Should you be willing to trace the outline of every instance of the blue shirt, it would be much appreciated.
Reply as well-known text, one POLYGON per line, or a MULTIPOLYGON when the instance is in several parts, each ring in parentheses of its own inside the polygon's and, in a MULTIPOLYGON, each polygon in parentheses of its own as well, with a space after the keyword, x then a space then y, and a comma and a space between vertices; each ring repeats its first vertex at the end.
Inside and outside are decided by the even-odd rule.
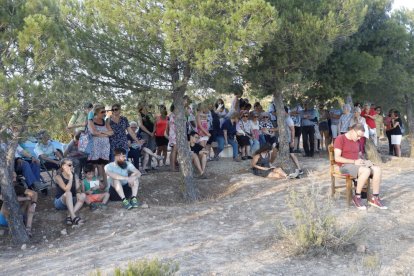
POLYGON ((227 137, 235 137, 237 132, 236 128, 237 124, 238 123, 232 123, 230 119, 226 119, 223 123, 223 124, 221 128, 223 130, 227 130, 227 137))
POLYGON ((317 115, 315 110, 313 109, 307 109, 309 110, 304 110, 300 112, 302 124, 302 126, 314 126, 316 123, 316 119, 317 115), (307 116, 307 118, 304 117, 307 116))

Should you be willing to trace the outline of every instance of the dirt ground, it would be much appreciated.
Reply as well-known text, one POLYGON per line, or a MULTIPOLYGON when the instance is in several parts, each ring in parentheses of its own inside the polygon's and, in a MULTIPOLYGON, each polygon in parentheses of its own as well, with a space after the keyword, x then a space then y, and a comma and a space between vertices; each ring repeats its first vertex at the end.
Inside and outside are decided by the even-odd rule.
MULTIPOLYGON (((139 197, 149 205, 149 209, 122 210, 119 202, 111 202, 108 210, 91 212, 88 208, 82 208, 80 215, 85 221, 84 225, 77 227, 67 227, 62 223, 66 213, 53 210, 52 195, 41 198, 33 226, 34 237, 25 249, 13 247, 8 237, 0 237, 0 275, 84 275, 99 269, 105 273, 112 272, 114 267, 125 267, 128 262, 145 258, 157 258, 163 260, 173 260, 179 264, 178 275, 323 275, 331 274, 342 275, 412 275, 414 270, 414 210, 413 199, 414 159, 387 157, 385 163, 381 165, 383 173, 382 198, 390 210, 380 210, 372 207, 365 211, 359 211, 353 207, 347 208, 343 191, 335 198, 333 211, 341 225, 361 224, 364 230, 355 240, 355 244, 340 252, 332 252, 326 255, 294 257, 288 254, 285 241, 281 240, 276 225, 278 221, 292 221, 292 215, 285 202, 288 189, 293 186, 300 190, 313 183, 321 188, 321 197, 327 197, 330 192, 329 166, 326 151, 312 158, 299 157, 306 173, 301 179, 287 180, 269 180, 254 176, 249 171, 249 161, 236 163, 228 159, 208 163, 208 179, 196 180, 203 199, 195 204, 187 204, 182 201, 179 184, 179 174, 162 169, 142 177, 139 197), (66 230, 67 234, 62 234, 61 230, 66 230), (365 249, 361 253, 361 244, 365 249)), ((383 143, 380 148, 385 157, 387 146, 383 143)), ((406 152, 408 146, 405 141, 402 149, 406 152)))

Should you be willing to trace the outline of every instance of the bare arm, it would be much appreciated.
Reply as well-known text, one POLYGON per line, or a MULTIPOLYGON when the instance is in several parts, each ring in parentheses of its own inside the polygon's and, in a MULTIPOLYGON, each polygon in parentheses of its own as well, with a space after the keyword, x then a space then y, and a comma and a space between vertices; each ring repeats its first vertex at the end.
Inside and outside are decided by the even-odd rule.
POLYGON ((70 191, 72 186, 73 176, 73 174, 71 174, 68 184, 66 186, 61 176, 59 175, 55 176, 55 181, 59 186, 60 188, 66 192, 70 191))
POLYGON ((265 171, 270 169, 272 168, 264 167, 257 165, 257 163, 259 159, 260 155, 254 155, 252 160, 251 163, 252 168, 254 168, 265 171))

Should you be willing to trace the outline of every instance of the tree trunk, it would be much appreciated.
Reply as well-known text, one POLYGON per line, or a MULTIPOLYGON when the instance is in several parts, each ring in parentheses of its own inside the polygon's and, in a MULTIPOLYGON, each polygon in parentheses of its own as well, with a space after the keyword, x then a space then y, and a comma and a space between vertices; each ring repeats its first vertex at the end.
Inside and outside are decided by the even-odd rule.
POLYGON ((178 159, 180 170, 182 176, 183 192, 184 197, 186 200, 191 202, 199 199, 199 192, 194 181, 193 174, 193 168, 189 146, 187 139, 186 118, 185 116, 184 101, 183 97, 191 74, 188 65, 184 65, 183 79, 181 81, 179 74, 180 73, 178 64, 176 61, 172 66, 171 74, 173 83, 173 100, 175 109, 176 119, 175 123, 177 138, 176 136, 178 159))
POLYGON ((0 178, 1 192, 3 199, 3 203, 8 211, 9 215, 8 223, 13 243, 20 244, 28 242, 29 238, 27 234, 23 220, 23 215, 21 214, 19 205, 14 189, 12 181, 12 173, 14 170, 14 153, 16 144, 15 142, 9 144, 7 148, 7 152, 5 152, 0 149, 0 178))
POLYGON ((410 145, 410 155, 408 155, 412 158, 414 158, 414 126, 413 109, 412 100, 410 96, 411 95, 405 94, 404 96, 405 100, 406 112, 407 116, 408 128, 407 127, 405 128, 408 133, 408 137, 410 145))
POLYGON ((371 161, 375 164, 381 164, 382 162, 381 156, 372 140, 370 139, 366 139, 365 149, 367 157, 367 159, 371 161))
POLYGON ((287 141, 286 136, 286 126, 285 122, 286 116, 284 108, 284 104, 283 100, 282 91, 276 88, 273 93, 276 110, 278 127, 279 135, 279 150, 278 155, 275 162, 274 162, 276 166, 281 167, 287 174, 294 172, 296 168, 294 163, 290 157, 289 145, 289 141, 287 141))

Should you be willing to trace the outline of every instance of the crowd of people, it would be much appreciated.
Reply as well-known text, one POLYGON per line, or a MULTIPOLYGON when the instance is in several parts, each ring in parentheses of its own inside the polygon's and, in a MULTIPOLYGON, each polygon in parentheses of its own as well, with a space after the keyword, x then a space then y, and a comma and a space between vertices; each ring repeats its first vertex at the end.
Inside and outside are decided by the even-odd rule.
MULTIPOLYGON (((175 123, 176 118, 174 104, 168 110, 164 105, 159 106, 158 114, 154 114, 148 105, 139 105, 136 121, 129 121, 122 113, 121 104, 106 105, 86 103, 81 110, 74 112, 67 127, 73 138, 62 152, 54 147, 47 132, 40 132, 33 154, 19 145, 16 150, 15 181, 16 192, 26 214, 27 231, 31 235, 31 225, 39 191, 48 193, 40 174, 41 166, 48 170, 55 170, 56 193, 53 201, 56 210, 67 210, 66 224, 81 224, 82 220, 77 213, 86 204, 93 210, 100 208, 106 209, 109 200, 121 201, 123 209, 139 208, 140 204, 137 198, 140 177, 151 171, 168 165, 171 171, 177 171, 177 131, 175 123), (24 182, 19 181, 17 175, 23 176, 24 182)), ((388 137, 390 154, 401 156, 401 138, 404 131, 400 113, 396 110, 390 110, 387 116, 383 116, 381 107, 367 103, 363 105, 347 103, 340 109, 338 104, 329 110, 323 104, 316 108, 308 100, 289 108, 285 106, 285 133, 279 133, 275 105, 271 102, 268 111, 264 111, 259 101, 251 105, 248 100, 236 95, 230 107, 226 108, 224 100, 219 98, 214 102, 206 101, 195 106, 188 97, 184 97, 188 143, 197 178, 208 178, 207 165, 209 161, 219 161, 226 146, 231 148, 231 155, 234 162, 249 160, 253 175, 270 178, 295 178, 304 173, 296 154, 301 154, 300 141, 302 141, 303 157, 313 157, 316 151, 327 150, 329 144, 334 143, 336 159, 343 170, 348 170, 357 177, 368 174, 365 169, 357 170, 364 160, 366 139, 371 139, 375 146, 384 137, 388 137), (295 171, 289 174, 274 165, 281 139, 289 144, 290 156, 296 167, 295 171), (352 156, 343 155, 344 145, 348 140, 352 142, 353 152, 352 156)), ((378 196, 379 182, 377 167, 367 163, 374 174, 374 206, 383 208, 378 196)), ((354 200, 356 206, 361 209, 363 205, 358 198, 354 200)), ((362 187, 358 178, 357 197, 362 187)))

